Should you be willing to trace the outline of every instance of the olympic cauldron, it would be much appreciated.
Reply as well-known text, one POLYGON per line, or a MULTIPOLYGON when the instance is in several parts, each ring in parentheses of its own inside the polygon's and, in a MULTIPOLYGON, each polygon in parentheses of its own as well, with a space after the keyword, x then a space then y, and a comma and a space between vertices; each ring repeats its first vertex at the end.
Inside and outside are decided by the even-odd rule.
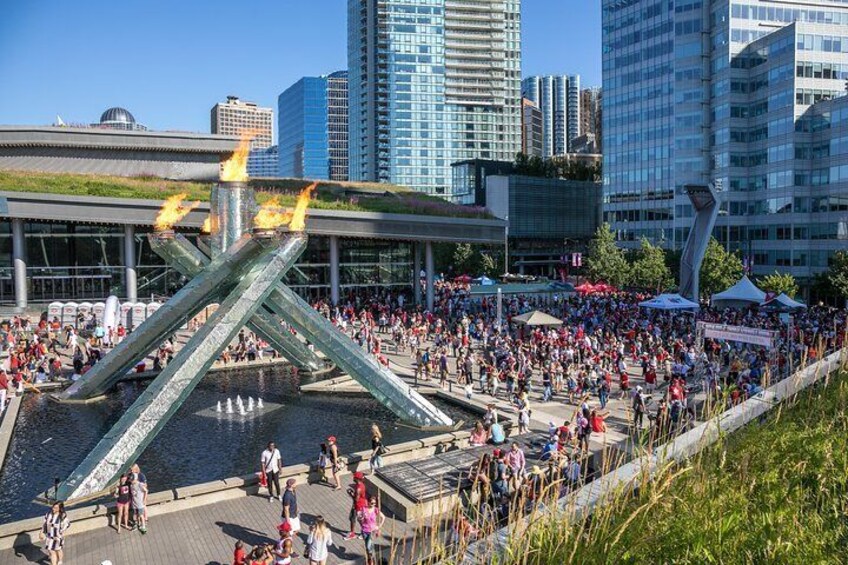
POLYGON ((306 187, 292 212, 273 210, 273 204, 257 210, 254 193, 242 170, 235 180, 224 180, 213 187, 211 197, 211 258, 170 228, 192 208, 170 202, 162 210, 173 209, 173 223, 157 222, 157 230, 148 237, 153 249, 179 272, 191 279, 188 283, 78 381, 57 396, 59 401, 89 401, 105 395, 136 363, 211 302, 220 305, 85 458, 75 471, 57 487, 55 499, 76 503, 102 496, 123 472, 127 470, 170 419, 244 325, 262 337, 298 368, 308 371, 322 367, 322 361, 280 322, 288 324, 402 420, 423 428, 452 426, 451 419, 354 343, 280 280, 306 249, 305 215, 313 186, 306 187))

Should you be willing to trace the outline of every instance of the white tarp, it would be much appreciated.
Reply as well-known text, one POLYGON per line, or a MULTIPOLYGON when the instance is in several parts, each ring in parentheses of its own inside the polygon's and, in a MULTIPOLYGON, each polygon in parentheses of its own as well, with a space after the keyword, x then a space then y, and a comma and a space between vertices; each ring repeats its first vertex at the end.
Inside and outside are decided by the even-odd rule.
POLYGON ((717 339, 754 344, 769 348, 773 347, 776 332, 774 331, 748 327, 714 323, 701 322, 700 324, 703 328, 705 338, 717 339))
POLYGON ((711 300, 712 304, 716 306, 745 306, 753 304, 760 304, 766 300, 766 293, 761 290, 754 285, 747 276, 743 276, 735 285, 722 292, 712 295, 711 300))
POLYGON ((699 308, 698 304, 685 298, 678 294, 662 294, 650 299, 639 303, 639 306, 651 309, 664 310, 690 310, 699 308))

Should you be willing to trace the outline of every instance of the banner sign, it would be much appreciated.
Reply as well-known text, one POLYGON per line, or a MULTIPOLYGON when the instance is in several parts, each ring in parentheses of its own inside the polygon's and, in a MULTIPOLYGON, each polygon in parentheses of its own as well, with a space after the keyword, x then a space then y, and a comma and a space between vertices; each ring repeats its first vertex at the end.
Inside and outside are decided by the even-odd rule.
POLYGON ((707 338, 746 343, 763 346, 769 348, 773 347, 775 338, 777 332, 770 330, 722 324, 701 322, 704 332, 704 337, 707 338))

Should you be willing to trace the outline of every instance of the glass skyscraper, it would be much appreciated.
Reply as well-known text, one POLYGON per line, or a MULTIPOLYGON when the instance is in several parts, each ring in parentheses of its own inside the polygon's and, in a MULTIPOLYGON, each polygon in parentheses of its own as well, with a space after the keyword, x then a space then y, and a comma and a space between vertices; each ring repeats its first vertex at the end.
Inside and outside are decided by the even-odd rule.
POLYGON ((848 64, 848 3, 841 1, 793 2, 762 0, 603 0, 603 93, 604 215, 624 245, 634 245, 644 236, 667 247, 683 247, 693 218, 689 199, 680 191, 684 185, 715 183, 721 192, 721 210, 714 233, 722 244, 753 260, 755 275, 787 270, 804 281, 825 267, 833 250, 845 247, 848 177, 842 178, 845 124, 834 119, 846 105, 845 92, 848 64))
POLYGON ((551 75, 547 76, 533 76, 525 78, 522 83, 522 96, 532 101, 540 108, 543 118, 543 148, 542 157, 547 158, 572 152, 572 141, 580 135, 581 112, 580 99, 580 77, 576 75, 551 75))
POLYGON ((318 77, 304 77, 278 96, 279 175, 283 177, 338 180, 343 181, 348 179, 347 90, 347 75, 344 70, 329 75, 318 77))
POLYGON ((450 163, 473 158, 512 161, 521 146, 520 57, 520 0, 348 0, 348 43, 350 119, 350 179, 394 183, 461 202, 474 196, 452 191, 450 163))

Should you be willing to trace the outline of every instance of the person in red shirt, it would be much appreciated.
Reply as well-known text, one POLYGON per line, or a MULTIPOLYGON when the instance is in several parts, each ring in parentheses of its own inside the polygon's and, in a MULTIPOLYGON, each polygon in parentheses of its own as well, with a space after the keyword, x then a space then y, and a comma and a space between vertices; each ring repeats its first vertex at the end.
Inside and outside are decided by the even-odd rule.
POLYGON ((235 544, 234 552, 233 557, 233 565, 247 565, 247 558, 246 553, 244 549, 244 544, 241 540, 237 540, 235 544))
POLYGON ((358 471, 353 474, 354 483, 350 485, 347 491, 352 500, 352 506, 349 514, 350 526, 350 532, 344 539, 348 541, 355 539, 356 535, 354 531, 358 513, 368 507, 368 502, 366 488, 364 482, 364 474, 358 471))

